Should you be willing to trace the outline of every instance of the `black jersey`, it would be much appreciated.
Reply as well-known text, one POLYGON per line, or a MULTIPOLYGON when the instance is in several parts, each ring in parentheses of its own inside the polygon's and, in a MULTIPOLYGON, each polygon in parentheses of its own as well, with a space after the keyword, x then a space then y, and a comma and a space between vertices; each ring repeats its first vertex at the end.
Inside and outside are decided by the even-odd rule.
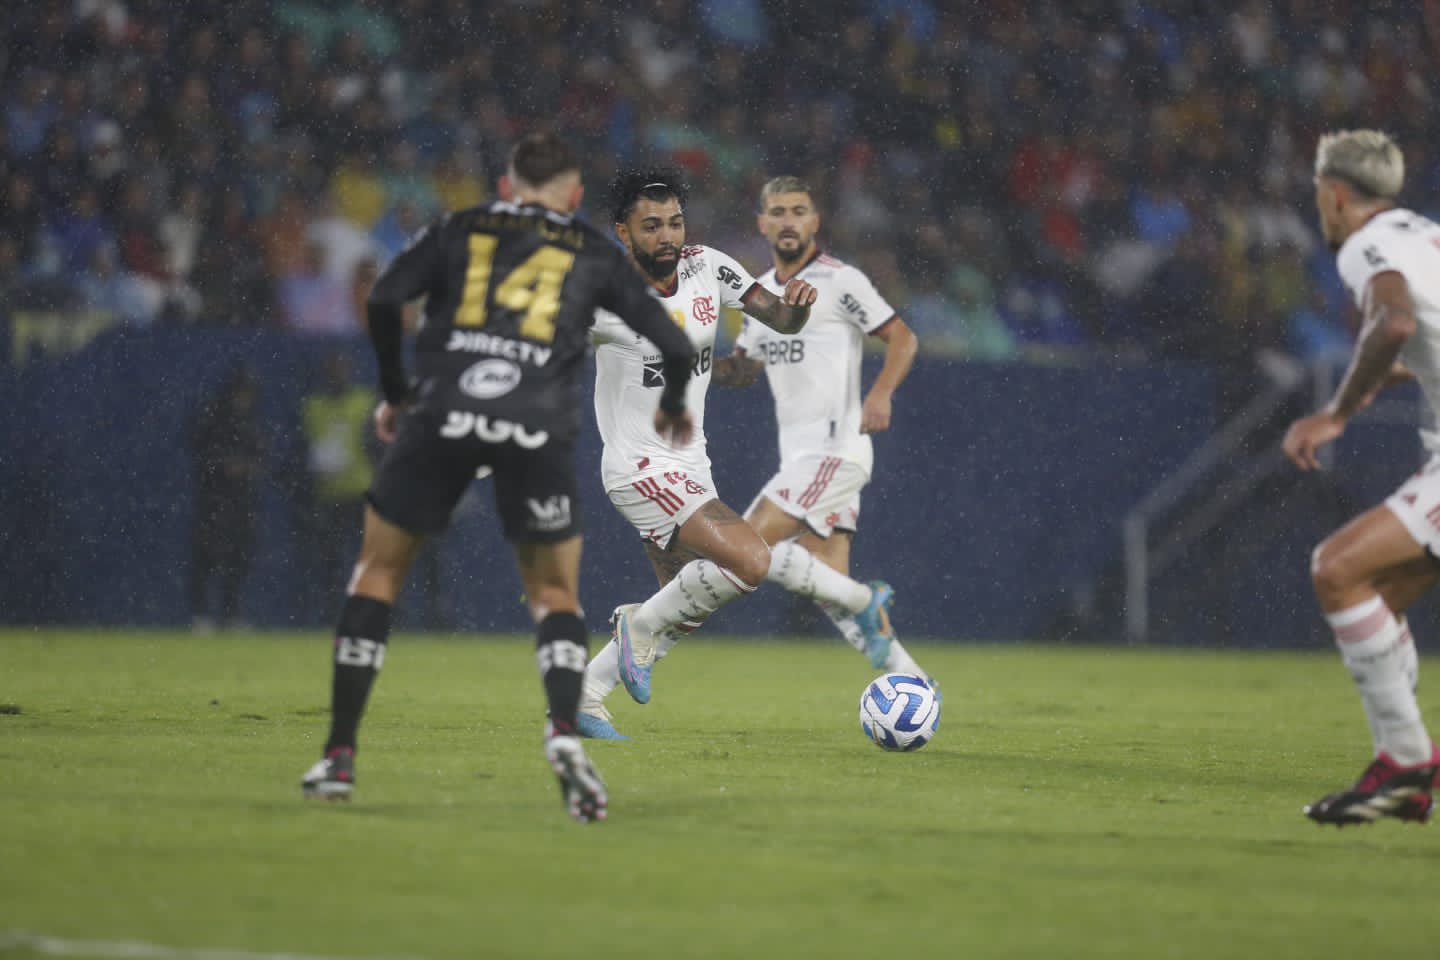
POLYGON ((380 275, 369 297, 367 316, 379 363, 382 392, 390 403, 410 402, 428 409, 472 411, 560 435, 573 435, 578 424, 577 378, 597 306, 612 312, 653 343, 665 357, 667 387, 660 403, 672 413, 682 409, 693 350, 686 335, 671 321, 619 247, 590 225, 543 207, 498 201, 448 215, 421 231, 380 275), (400 357, 400 306, 423 295, 427 298, 415 345, 417 388, 409 391, 400 357))

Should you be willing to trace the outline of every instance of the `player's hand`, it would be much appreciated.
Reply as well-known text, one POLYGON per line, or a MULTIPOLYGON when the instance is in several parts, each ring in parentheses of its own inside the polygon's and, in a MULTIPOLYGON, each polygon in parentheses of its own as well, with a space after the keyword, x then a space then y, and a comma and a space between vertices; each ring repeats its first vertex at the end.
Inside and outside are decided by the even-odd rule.
POLYGON ((377 406, 372 417, 377 437, 384 443, 389 444, 396 438, 398 418, 403 409, 382 400, 377 406))
POLYGON ((693 421, 688 411, 675 414, 669 414, 662 410, 657 409, 654 419, 654 427, 657 433, 673 447, 682 447, 690 444, 694 431, 693 421))
POLYGON ((866 396, 862 406, 860 433, 879 433, 889 428, 892 415, 892 397, 888 394, 883 394, 873 391, 866 396))
POLYGON ((1317 449, 1342 435, 1346 427, 1346 418, 1326 410, 1295 420, 1287 431, 1282 444, 1284 454, 1302 470, 1313 470, 1321 467, 1316 453, 1317 449))
POLYGON ((818 295, 816 288, 807 282, 798 278, 794 278, 788 282, 782 296, 782 300, 787 306, 809 308, 815 303, 818 295))

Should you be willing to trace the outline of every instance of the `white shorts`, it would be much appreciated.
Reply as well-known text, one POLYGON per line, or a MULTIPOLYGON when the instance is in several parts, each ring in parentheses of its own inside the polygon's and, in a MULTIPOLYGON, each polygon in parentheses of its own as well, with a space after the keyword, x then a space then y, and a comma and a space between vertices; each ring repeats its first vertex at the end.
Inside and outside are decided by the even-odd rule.
POLYGON ((840 458, 815 455, 800 457, 782 466, 779 472, 764 486, 747 511, 747 516, 763 498, 771 500, 785 513, 804 522, 818 537, 827 538, 836 530, 853 534, 857 530, 861 490, 869 481, 869 475, 857 464, 840 458))
POLYGON ((1406 481, 1385 501, 1385 505, 1395 514, 1415 540, 1431 554, 1440 558, 1440 456, 1433 456, 1419 471, 1406 481))
POLYGON ((626 485, 607 491, 609 498, 625 519, 631 523, 644 540, 657 544, 663 549, 667 548, 676 531, 705 503, 716 498, 713 481, 708 473, 690 473, 672 470, 635 477, 626 485))

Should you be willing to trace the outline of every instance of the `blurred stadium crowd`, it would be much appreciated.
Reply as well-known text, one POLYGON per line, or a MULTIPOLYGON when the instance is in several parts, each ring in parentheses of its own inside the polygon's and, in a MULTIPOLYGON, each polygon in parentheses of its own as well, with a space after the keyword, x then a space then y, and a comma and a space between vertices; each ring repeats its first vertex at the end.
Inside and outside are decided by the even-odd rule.
POLYGON ((808 178, 822 203, 825 245, 864 267, 932 350, 995 360, 1050 355, 1170 357, 1219 362, 1270 348, 1304 358, 1346 347, 1342 298, 1309 208, 1312 149, 1321 129, 1365 124, 1386 127, 1408 152, 1411 204, 1425 210, 1440 180, 1433 125, 1434 63, 1418 2, 1280 0, 1219 4, 1188 0, 943 3, 938 0, 585 0, 235 0, 222 4, 143 0, 40 0, 8 9, 0 23, 0 208, 0 308, 106 316, 125 324, 268 325, 316 336, 358 332, 369 279, 430 216, 484 199, 517 132, 549 123, 585 147, 591 193, 585 214, 604 222, 603 183, 618 163, 672 159, 692 174, 691 235, 762 269, 769 256, 752 223, 759 184, 780 171, 808 178))

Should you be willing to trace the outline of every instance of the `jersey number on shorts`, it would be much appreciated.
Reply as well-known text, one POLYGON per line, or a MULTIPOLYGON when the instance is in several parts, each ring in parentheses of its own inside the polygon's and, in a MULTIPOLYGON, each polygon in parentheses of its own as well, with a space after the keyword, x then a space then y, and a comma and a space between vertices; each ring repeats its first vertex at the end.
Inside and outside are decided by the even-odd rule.
POLYGON ((461 303, 456 316, 456 325, 463 327, 480 327, 485 325, 490 302, 509 311, 525 313, 518 332, 521 337, 541 342, 552 342, 555 331, 554 319, 560 305, 560 292, 566 276, 574 264, 576 253, 551 246, 542 246, 505 276, 491 294, 493 260, 497 245, 497 237, 489 234, 472 234, 469 238, 469 257, 461 303))

